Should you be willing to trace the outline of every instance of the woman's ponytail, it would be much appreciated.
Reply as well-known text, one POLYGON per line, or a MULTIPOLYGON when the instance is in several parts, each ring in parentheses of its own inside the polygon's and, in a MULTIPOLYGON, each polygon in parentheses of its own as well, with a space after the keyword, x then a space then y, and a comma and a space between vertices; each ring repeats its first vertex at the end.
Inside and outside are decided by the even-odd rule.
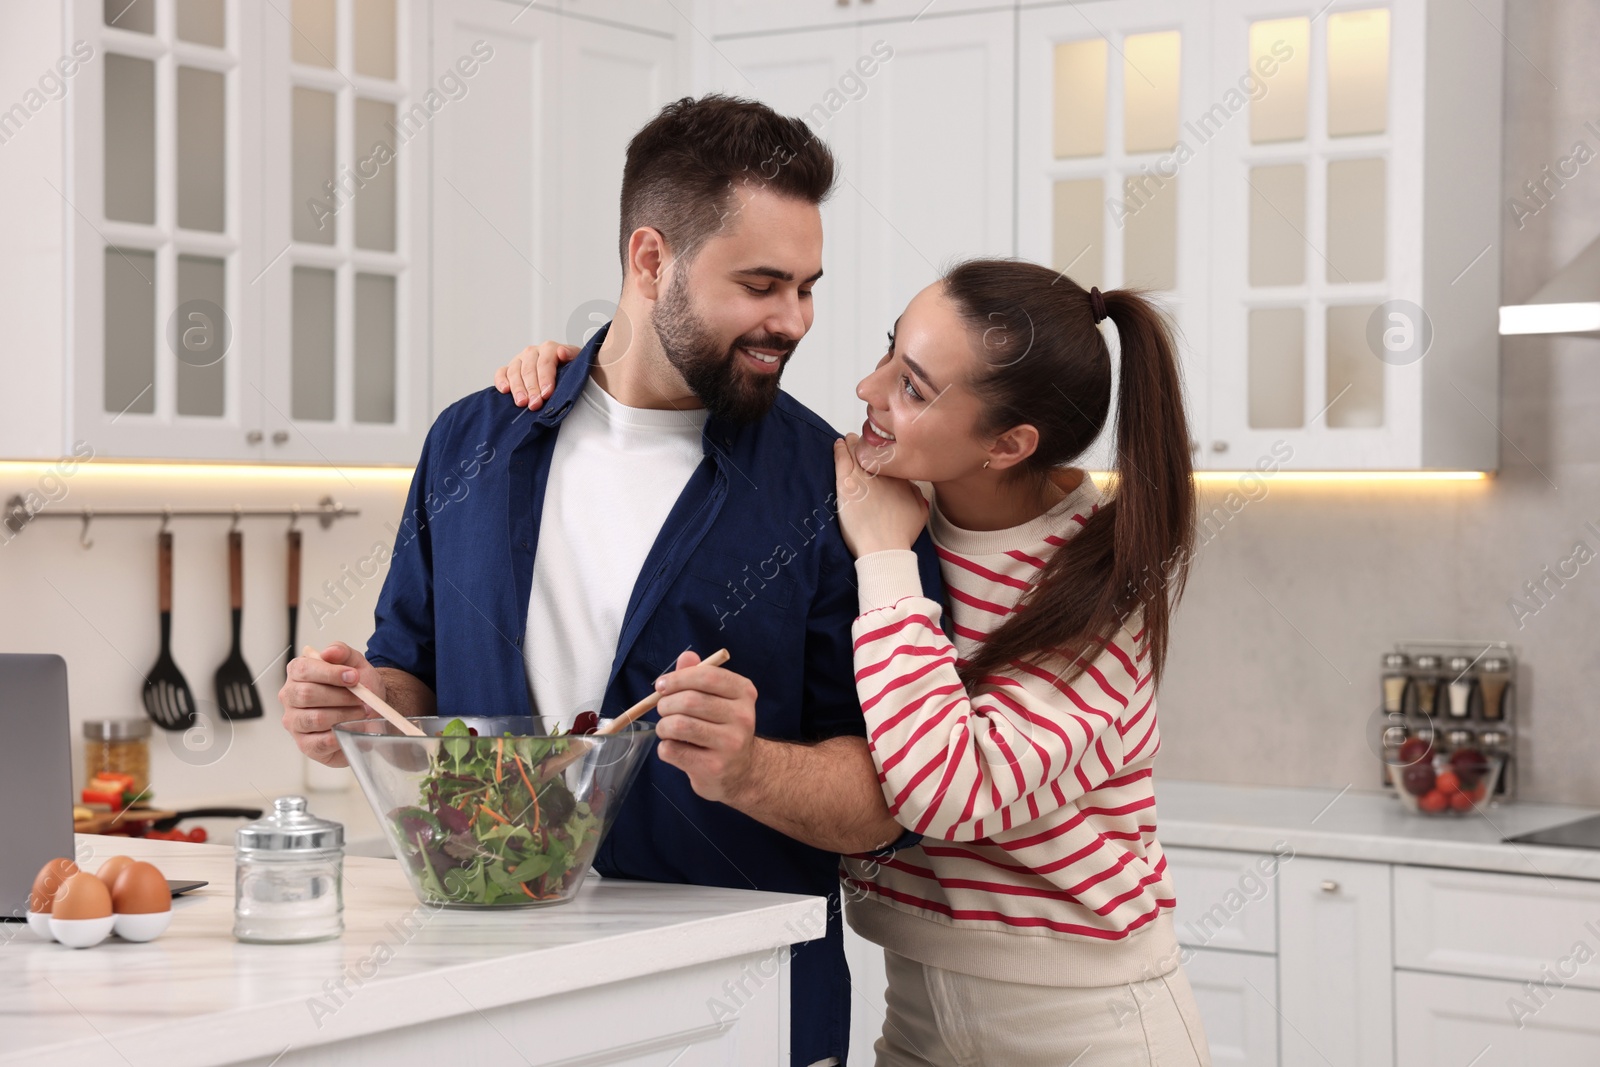
POLYGON ((1175 346, 1169 324, 1143 293, 1124 289, 1090 293, 1066 277, 1036 264, 1009 260, 973 260, 957 267, 944 278, 945 290, 978 338, 988 367, 973 383, 987 413, 982 431, 996 434, 1025 423, 1039 430, 1038 448, 1019 468, 1018 477, 1045 480, 1055 470, 1077 461, 1104 429, 1111 409, 1111 352, 1098 318, 1110 318, 1119 340, 1119 394, 1116 399, 1114 478, 1104 502, 1047 562, 1011 617, 987 638, 961 672, 969 689, 1011 661, 1037 662, 1051 655, 1066 656, 1074 676, 1116 631, 1140 615, 1138 642, 1149 654, 1149 667, 1158 677, 1164 665, 1171 611, 1183 591, 1192 543, 1195 503, 1188 433, 1175 346))

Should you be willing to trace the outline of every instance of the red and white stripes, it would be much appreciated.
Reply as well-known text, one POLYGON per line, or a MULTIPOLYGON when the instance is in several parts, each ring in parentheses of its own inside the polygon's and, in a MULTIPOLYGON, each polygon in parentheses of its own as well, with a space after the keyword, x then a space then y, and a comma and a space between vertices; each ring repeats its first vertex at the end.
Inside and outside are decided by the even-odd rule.
POLYGON ((928 936, 970 928, 1112 942, 1125 939, 1174 907, 1174 895, 1155 830, 1152 760, 1161 745, 1147 647, 1139 620, 1118 632, 1069 682, 1064 657, 1035 664, 1015 662, 967 691, 956 672, 981 642, 1004 622, 1051 553, 1081 528, 1099 494, 1086 486, 1053 511, 1004 538, 958 530, 934 517, 933 531, 950 600, 953 644, 941 627, 942 607, 921 595, 912 553, 878 553, 858 561, 863 613, 854 625, 856 680, 884 795, 900 823, 925 835, 922 844, 881 860, 846 859, 845 879, 858 896, 935 922, 928 936))

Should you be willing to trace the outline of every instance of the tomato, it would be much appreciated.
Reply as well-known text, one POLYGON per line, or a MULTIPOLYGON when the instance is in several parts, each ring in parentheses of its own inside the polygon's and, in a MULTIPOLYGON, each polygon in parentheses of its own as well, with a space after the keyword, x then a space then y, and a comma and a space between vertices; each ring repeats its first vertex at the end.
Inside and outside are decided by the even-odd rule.
POLYGON ((208 838, 207 830, 203 827, 195 827, 188 831, 187 837, 190 842, 195 843, 205 843, 208 838))
POLYGON ((1448 806, 1449 802, 1444 793, 1436 788, 1419 798, 1418 805, 1421 810, 1430 813, 1437 813, 1442 811, 1448 806))
POLYGON ((1474 806, 1474 799, 1470 794, 1458 792, 1453 795, 1450 799, 1450 805, 1452 809, 1458 812, 1464 812, 1471 811, 1474 806))
POLYGON ((1456 772, 1449 770, 1443 770, 1436 776, 1435 787, 1446 794, 1461 793, 1461 781, 1456 772))

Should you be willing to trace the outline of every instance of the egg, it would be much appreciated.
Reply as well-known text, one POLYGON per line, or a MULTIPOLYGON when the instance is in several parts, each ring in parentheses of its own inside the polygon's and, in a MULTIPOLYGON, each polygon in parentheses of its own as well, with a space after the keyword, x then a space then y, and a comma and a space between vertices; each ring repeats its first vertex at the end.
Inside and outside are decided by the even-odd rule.
POLYGON ((108 889, 112 890, 121 872, 134 862, 130 857, 123 855, 117 855, 106 859, 95 872, 108 889))
POLYGON ((33 883, 30 895, 29 910, 36 913, 51 914, 54 899, 67 880, 81 871, 73 860, 64 858, 57 858, 51 860, 41 868, 33 883))
POLYGON ((149 862, 133 861, 126 865, 116 880, 112 892, 113 911, 118 914, 145 914, 171 911, 171 892, 162 873, 149 862))
POLYGON ((57 891, 52 910, 52 918, 67 921, 104 918, 113 914, 111 893, 100 879, 92 874, 81 872, 69 876, 57 891))
POLYGON ((126 941, 142 942, 151 940, 166 931, 171 919, 171 895, 167 883, 159 870, 147 862, 130 862, 118 877, 112 892, 114 915, 114 932, 126 941))

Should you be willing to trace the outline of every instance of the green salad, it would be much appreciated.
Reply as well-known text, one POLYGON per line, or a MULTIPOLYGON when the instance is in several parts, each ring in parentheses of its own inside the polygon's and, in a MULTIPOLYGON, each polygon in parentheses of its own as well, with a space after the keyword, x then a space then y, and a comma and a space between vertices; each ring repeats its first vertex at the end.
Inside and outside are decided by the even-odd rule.
POLYGON ((420 805, 398 807, 389 813, 405 856, 428 899, 442 903, 489 905, 550 901, 560 898, 585 872, 601 833, 601 814, 573 795, 558 773, 541 782, 541 765, 567 751, 571 734, 542 737, 477 737, 459 718, 448 723, 439 735, 443 738, 423 780, 420 805))

